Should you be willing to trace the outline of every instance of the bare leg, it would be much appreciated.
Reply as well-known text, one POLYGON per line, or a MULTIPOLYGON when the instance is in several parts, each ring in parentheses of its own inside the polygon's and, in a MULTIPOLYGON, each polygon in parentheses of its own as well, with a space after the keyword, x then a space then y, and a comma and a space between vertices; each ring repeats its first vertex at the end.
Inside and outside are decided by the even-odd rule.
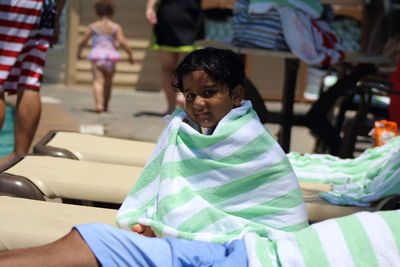
POLYGON ((74 228, 72 231, 62 238, 52 243, 43 246, 32 248, 10 251, 0 252, 0 266, 36 266, 40 267, 53 266, 99 266, 97 260, 85 242, 77 231, 74 228))
POLYGON ((103 107, 104 99, 104 82, 105 84, 103 73, 100 68, 100 67, 93 63, 92 67, 93 77, 93 84, 92 82, 93 90, 93 94, 95 102, 95 111, 99 113, 103 111, 104 105, 103 107))
POLYGON ((113 78, 115 71, 103 71, 104 81, 104 111, 108 111, 109 106, 109 102, 111 98, 111 95, 113 78))
POLYGON ((6 107, 4 92, 0 92, 0 130, 1 130, 5 119, 6 107))
POLYGON ((19 88, 17 95, 17 102, 16 106, 14 136, 15 134, 15 144, 14 153, 15 155, 27 153, 30 147, 32 141, 37 129, 39 122, 41 114, 41 107, 40 92, 36 90, 32 90, 27 88, 19 88))
POLYGON ((175 69, 178 63, 179 54, 178 53, 163 51, 159 51, 159 55, 161 67, 161 85, 165 93, 167 101, 167 114, 171 113, 175 110, 176 104, 176 97, 177 93, 171 85, 172 79, 172 73, 175 69))
MULTIPOLYGON (((28 152, 34 136, 36 132, 39 122, 41 114, 41 110, 40 91, 32 90, 28 88, 18 88, 15 116, 14 127, 14 136, 15 140, 14 151, 10 154, 0 160, 0 163, 5 163, 11 160, 16 156, 20 154, 24 154, 28 152)), ((3 97, 4 100, 4 94, 3 97)))

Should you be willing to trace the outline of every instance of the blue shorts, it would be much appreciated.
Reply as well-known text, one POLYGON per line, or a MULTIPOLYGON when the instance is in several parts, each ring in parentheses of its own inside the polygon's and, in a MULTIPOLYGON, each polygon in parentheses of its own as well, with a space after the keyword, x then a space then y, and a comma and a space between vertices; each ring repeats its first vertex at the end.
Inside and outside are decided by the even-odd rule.
POLYGON ((206 266, 247 266, 247 255, 245 246, 243 240, 236 240, 222 245, 198 241, 191 241, 173 238, 149 238, 124 230, 119 229, 115 227, 103 224, 82 224, 75 227, 92 251, 102 266, 206 266))

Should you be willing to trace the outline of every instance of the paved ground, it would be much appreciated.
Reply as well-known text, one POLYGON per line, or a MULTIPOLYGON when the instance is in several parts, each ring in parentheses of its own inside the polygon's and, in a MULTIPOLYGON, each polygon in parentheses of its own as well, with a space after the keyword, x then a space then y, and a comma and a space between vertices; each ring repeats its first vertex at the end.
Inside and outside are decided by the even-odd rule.
MULTIPOLYGON (((104 131, 104 135, 132 139, 151 141, 155 141, 163 128, 164 124, 160 115, 166 108, 164 96, 161 92, 138 91, 122 89, 114 89, 109 112, 98 114, 94 112, 94 106, 91 88, 87 87, 68 87, 63 85, 53 84, 44 84, 42 91, 42 101, 44 104, 42 119, 35 142, 50 129, 67 129, 94 132, 99 132, 104 131)), ((309 133, 308 129, 301 127, 293 127, 292 134, 291 151, 297 151, 303 153, 311 152, 314 144, 314 139, 309 133)), ((280 110, 280 105, 276 102, 267 102, 266 104, 269 110, 280 110)), ((266 126, 270 131, 274 136, 280 128, 275 124, 266 124, 266 126)), ((294 107, 296 112, 303 112, 308 109, 308 105, 304 104, 298 104, 294 107)))

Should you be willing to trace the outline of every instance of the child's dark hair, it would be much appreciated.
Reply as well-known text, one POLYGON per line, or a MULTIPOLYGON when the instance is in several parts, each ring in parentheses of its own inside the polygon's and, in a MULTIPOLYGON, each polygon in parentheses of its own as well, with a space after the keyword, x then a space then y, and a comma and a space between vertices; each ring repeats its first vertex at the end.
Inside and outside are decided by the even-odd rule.
POLYGON ((114 14, 114 10, 115 6, 114 7, 114 2, 110 0, 98 0, 94 5, 94 6, 96 13, 99 17, 104 16, 111 16, 114 14))
POLYGON ((245 86, 246 76, 243 63, 240 57, 232 51, 227 49, 211 48, 205 48, 203 49, 197 50, 188 54, 178 66, 174 72, 176 81, 171 85, 180 91, 183 91, 183 77, 192 72, 200 70, 208 74, 216 83, 225 84, 231 93, 237 85, 245 86))

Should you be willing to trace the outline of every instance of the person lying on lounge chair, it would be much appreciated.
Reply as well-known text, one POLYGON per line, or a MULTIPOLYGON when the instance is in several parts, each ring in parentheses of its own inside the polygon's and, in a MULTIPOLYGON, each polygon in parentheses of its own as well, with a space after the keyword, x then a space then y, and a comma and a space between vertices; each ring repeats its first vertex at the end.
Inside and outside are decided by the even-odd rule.
POLYGON ((222 244, 173 238, 149 238, 107 225, 99 224, 85 224, 76 226, 73 230, 64 237, 50 244, 38 247, 12 251, 0 252, 0 266, 119 266, 239 266, 348 266, 399 266, 400 258, 400 228, 398 223, 400 219, 400 210, 373 213, 363 212, 336 219, 332 219, 314 224, 302 230, 295 232, 285 232, 273 229, 270 239, 260 237, 254 233, 247 233, 241 238, 222 244))
MULTIPOLYGON (((174 112, 158 140, 154 151, 135 185, 120 208, 116 219, 120 228, 147 236, 168 237, 176 237, 180 239, 207 241, 220 244, 242 237, 249 232, 266 238, 276 231, 296 231, 308 226, 307 212, 299 184, 291 166, 283 150, 260 122, 249 101, 244 101, 244 86, 246 78, 243 64, 238 56, 230 50, 207 48, 191 52, 175 70, 176 83, 173 85, 185 95, 185 109, 174 112)), ((114 239, 130 248, 136 242, 137 234, 116 229, 114 239)), ((83 244, 82 238, 74 231, 64 239, 83 244)), ((107 250, 115 251, 111 239, 107 250)), ((88 226, 96 233, 96 226, 88 226)), ((89 250, 81 250, 87 257, 89 250)))

